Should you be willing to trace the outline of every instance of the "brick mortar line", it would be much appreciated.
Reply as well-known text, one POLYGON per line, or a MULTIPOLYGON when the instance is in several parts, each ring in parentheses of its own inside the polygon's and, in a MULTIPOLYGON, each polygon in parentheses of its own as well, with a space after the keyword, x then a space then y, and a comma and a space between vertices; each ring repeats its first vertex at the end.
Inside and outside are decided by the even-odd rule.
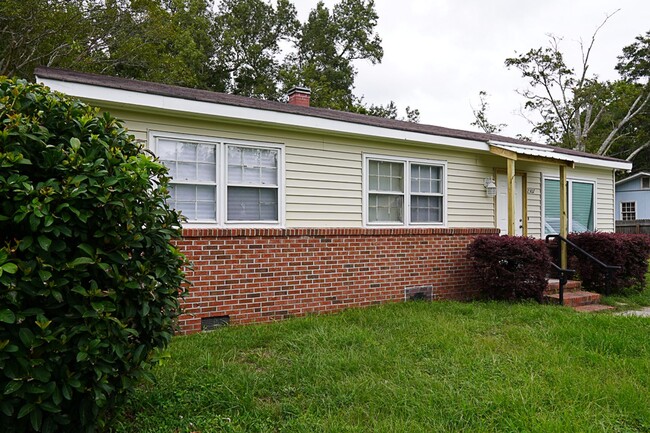
POLYGON ((238 228, 234 229, 222 228, 187 228, 182 231, 183 238, 226 237, 315 237, 328 236, 332 237, 367 236, 371 237, 388 236, 445 235, 449 236, 460 235, 483 235, 498 234, 500 230, 491 228, 382 228, 378 229, 370 228, 291 228, 287 229, 271 228, 238 228))

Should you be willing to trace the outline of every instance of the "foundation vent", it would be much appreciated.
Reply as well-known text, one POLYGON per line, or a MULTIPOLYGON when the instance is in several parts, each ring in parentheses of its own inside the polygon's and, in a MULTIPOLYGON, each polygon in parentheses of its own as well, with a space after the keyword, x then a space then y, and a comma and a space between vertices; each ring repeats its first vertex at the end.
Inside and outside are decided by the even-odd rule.
POLYGON ((228 325, 230 321, 230 317, 227 315, 222 316, 217 316, 211 317, 201 318, 201 327, 202 331, 208 331, 223 327, 228 325))
POLYGON ((434 299, 433 294, 433 285, 427 285, 425 286, 411 286, 405 288, 405 301, 431 301, 434 299))

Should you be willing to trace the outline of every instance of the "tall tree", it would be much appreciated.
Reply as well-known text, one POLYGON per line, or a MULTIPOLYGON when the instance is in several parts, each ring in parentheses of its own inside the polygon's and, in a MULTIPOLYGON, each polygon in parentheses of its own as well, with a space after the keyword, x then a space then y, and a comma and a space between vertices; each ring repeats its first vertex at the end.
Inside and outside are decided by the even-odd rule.
POLYGON ((280 98, 279 79, 282 52, 281 43, 295 39, 299 24, 295 8, 288 0, 278 0, 276 7, 261 0, 222 0, 212 26, 212 35, 216 53, 210 63, 214 74, 209 86, 215 90, 268 99, 276 99, 280 98))
POLYGON ((308 19, 300 28, 297 40, 297 51, 289 59, 289 64, 285 66, 283 73, 285 87, 301 84, 312 88, 312 105, 351 111, 355 111, 355 106, 360 100, 353 95, 354 82, 357 72, 353 64, 355 60, 367 60, 374 64, 379 63, 383 56, 380 37, 375 33, 378 17, 372 0, 343 0, 334 6, 332 12, 320 0, 311 12, 308 19))
POLYGON ((561 39, 552 36, 548 47, 534 49, 505 61, 506 66, 519 70, 524 78, 528 79, 530 87, 520 92, 526 100, 525 109, 541 116, 541 121, 533 121, 533 132, 545 136, 549 143, 584 151, 588 151, 602 155, 609 154, 630 126, 632 121, 643 113, 649 105, 650 93, 647 84, 642 84, 631 78, 612 82, 600 81, 597 77, 588 75, 590 56, 595 43, 598 31, 611 15, 596 30, 587 46, 581 44, 582 60, 580 67, 577 71, 567 65, 559 46, 561 39))
POLYGON ((0 4, 0 75, 26 77, 31 75, 36 65, 54 65, 71 62, 84 52, 84 45, 92 38, 92 29, 87 24, 87 18, 94 6, 83 0, 72 0, 68 1, 54 0, 45 1, 39 0, 2 0, 0 4))
MULTIPOLYGON (((616 68, 625 83, 633 90, 634 94, 650 93, 650 30, 643 35, 637 36, 635 42, 623 48, 623 54, 619 56, 616 68)), ((650 103, 645 105, 642 111, 630 121, 625 130, 626 142, 623 146, 622 155, 628 154, 627 160, 634 160, 634 170, 650 170, 650 103)))
MULTIPOLYGON (((35 66, 43 65, 219 91, 272 100, 282 100, 287 90, 296 84, 312 88, 312 105, 393 118, 398 118, 394 104, 368 106, 353 93, 356 74, 355 61, 366 60, 374 64, 382 61, 383 51, 376 29, 378 18, 373 0, 340 0, 331 10, 319 1, 303 24, 298 20, 295 6, 288 0, 0 0, 0 74, 32 78, 35 66)), ((420 113, 407 107, 406 120, 417 121, 420 113)))
POLYGON ((211 43, 208 32, 210 22, 208 4, 206 0, 17 0, 3 0, 0 5, 0 74, 31 77, 36 66, 41 65, 72 68, 78 70, 198 87, 205 81, 206 67, 211 56, 211 43))
POLYGON ((102 48, 94 51, 85 64, 77 66, 78 69, 100 73, 192 87, 203 87, 211 72, 208 66, 212 53, 212 43, 208 35, 211 17, 207 0, 115 0, 106 2, 99 26, 102 30, 102 48))

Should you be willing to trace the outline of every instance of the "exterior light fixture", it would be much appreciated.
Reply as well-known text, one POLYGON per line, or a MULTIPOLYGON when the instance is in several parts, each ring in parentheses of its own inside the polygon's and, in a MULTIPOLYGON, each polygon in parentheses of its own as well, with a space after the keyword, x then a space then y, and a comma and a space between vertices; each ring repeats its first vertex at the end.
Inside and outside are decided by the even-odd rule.
POLYGON ((486 190, 486 196, 490 198, 496 197, 497 193, 497 187, 492 177, 489 178, 485 178, 484 181, 484 186, 486 190))

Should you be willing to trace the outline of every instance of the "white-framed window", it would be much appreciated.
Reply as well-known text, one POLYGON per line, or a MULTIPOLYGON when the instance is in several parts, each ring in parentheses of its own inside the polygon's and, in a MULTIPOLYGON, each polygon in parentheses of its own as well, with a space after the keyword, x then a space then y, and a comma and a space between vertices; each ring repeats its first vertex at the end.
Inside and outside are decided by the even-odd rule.
POLYGON ((650 177, 645 176, 641 178, 641 188, 644 189, 650 189, 650 177))
POLYGON ((632 220, 636 220, 636 202, 621 202, 621 210, 620 208, 621 216, 621 220, 627 221, 632 220))
POLYGON ((157 132, 151 132, 149 141, 151 149, 168 168, 172 179, 170 183, 170 205, 181 212, 190 224, 248 225, 281 225, 283 212, 283 146, 279 144, 263 143, 198 136, 157 132))
POLYGON ((399 226, 442 225, 446 224, 446 163, 439 161, 392 157, 379 155, 364 155, 364 220, 366 225, 373 226, 399 226))
MULTIPOLYGON (((595 223, 596 185, 593 181, 573 179, 568 179, 568 207, 567 205, 569 221, 568 232, 582 232, 595 230, 595 223)), ((544 177, 543 182, 543 228, 544 235, 553 234, 558 234, 560 229, 560 181, 556 178, 544 177)))

